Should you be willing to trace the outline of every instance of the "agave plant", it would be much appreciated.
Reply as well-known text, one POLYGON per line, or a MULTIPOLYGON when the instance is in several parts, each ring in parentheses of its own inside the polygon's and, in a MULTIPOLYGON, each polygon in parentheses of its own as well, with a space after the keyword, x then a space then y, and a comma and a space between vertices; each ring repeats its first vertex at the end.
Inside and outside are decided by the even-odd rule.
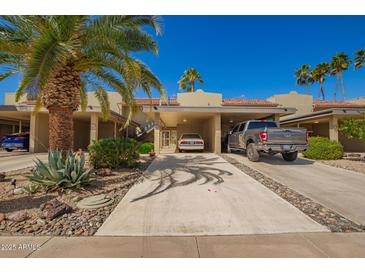
POLYGON ((53 151, 49 150, 48 155, 48 163, 45 163, 38 159, 36 161, 36 167, 33 172, 33 175, 28 177, 31 183, 28 187, 30 189, 43 189, 47 191, 58 189, 73 190, 78 189, 88 184, 95 179, 92 169, 85 169, 85 158, 84 154, 79 157, 72 153, 68 153, 64 158, 60 150, 53 151))

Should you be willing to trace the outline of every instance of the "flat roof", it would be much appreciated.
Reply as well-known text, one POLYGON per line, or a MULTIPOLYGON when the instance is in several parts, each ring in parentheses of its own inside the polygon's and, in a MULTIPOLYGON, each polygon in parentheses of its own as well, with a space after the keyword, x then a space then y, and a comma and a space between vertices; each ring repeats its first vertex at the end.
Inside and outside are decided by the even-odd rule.
POLYGON ((316 111, 311 113, 295 115, 287 118, 283 118, 280 122, 282 124, 286 124, 295 122, 299 122, 316 118, 320 118, 329 116, 333 115, 342 116, 359 116, 365 113, 365 110, 354 108, 355 109, 349 108, 331 108, 333 109, 328 109, 320 111, 316 111))
POLYGON ((287 115, 292 114, 296 112, 295 108, 276 107, 272 107, 266 106, 267 107, 253 106, 232 106, 210 107, 196 107, 174 106, 143 106, 143 112, 160 112, 158 113, 167 112, 193 112, 216 113, 261 113, 280 114, 287 115))

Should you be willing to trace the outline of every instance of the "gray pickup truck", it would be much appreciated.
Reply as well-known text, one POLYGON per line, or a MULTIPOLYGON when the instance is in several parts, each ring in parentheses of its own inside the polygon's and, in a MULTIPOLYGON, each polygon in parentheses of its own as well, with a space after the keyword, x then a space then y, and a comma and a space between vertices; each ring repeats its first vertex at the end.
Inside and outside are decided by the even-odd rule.
POLYGON ((308 131, 304 128, 279 128, 277 123, 273 121, 255 120, 249 120, 251 121, 242 122, 236 125, 230 132, 228 137, 227 148, 228 153, 239 150, 245 150, 248 158, 251 161, 258 161, 262 151, 271 155, 281 153, 284 160, 289 161, 293 161, 297 159, 298 151, 303 151, 307 149, 308 145, 308 131))

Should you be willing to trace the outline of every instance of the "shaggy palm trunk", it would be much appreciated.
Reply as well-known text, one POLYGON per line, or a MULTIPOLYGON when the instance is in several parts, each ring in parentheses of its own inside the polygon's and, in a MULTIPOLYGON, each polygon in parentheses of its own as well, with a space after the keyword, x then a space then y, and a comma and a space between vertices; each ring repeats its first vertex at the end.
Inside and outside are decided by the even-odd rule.
POLYGON ((43 91, 42 102, 49 112, 49 146, 51 150, 61 150, 63 153, 68 151, 73 150, 73 112, 78 109, 80 102, 80 90, 81 82, 79 73, 73 69, 72 65, 66 65, 59 68, 52 78, 45 87, 43 91))

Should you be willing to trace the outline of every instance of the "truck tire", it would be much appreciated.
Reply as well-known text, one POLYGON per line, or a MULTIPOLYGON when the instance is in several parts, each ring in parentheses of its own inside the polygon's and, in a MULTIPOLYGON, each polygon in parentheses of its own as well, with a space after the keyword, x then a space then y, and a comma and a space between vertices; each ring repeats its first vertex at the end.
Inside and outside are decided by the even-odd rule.
POLYGON ((283 153, 282 154, 283 159, 286 161, 295 161, 297 158, 298 153, 296 150, 295 152, 283 153))
POLYGON ((256 149, 254 143, 249 143, 251 144, 248 144, 246 151, 247 156, 249 160, 253 162, 257 162, 258 161, 260 156, 258 151, 256 149))

